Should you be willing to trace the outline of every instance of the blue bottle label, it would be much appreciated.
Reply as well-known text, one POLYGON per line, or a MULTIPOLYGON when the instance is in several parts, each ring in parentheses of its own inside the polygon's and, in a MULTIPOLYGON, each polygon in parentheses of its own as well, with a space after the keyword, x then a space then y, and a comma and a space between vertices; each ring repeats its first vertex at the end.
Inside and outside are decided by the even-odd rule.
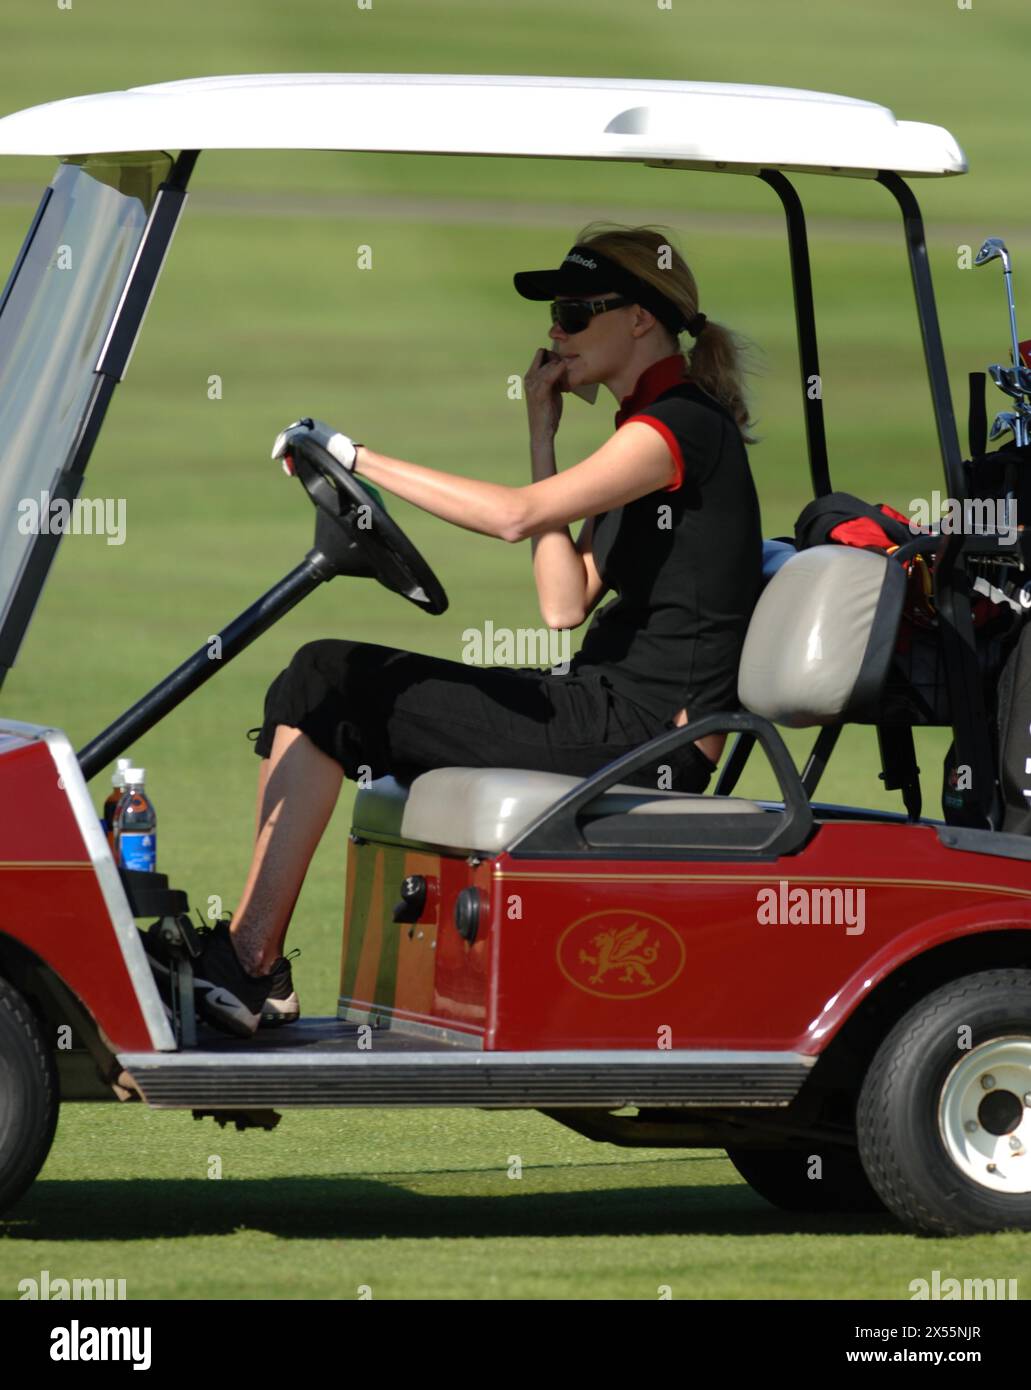
POLYGON ((123 832, 119 839, 119 857, 123 868, 154 873, 156 865, 156 832, 123 832))

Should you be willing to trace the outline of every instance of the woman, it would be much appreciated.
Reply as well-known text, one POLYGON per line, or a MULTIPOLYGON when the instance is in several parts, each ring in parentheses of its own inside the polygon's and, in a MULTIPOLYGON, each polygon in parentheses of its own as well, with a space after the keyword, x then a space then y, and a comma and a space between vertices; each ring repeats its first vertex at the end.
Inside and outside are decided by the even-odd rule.
MULTIPOLYGON (((196 971, 198 1007, 210 1023, 247 1036, 262 1022, 291 1021, 299 1012, 282 944, 308 865, 334 807, 343 776, 365 780, 391 772, 404 781, 435 766, 507 766, 587 775, 689 717, 735 708, 737 667, 745 630, 760 588, 761 534, 757 499, 744 446, 750 440, 735 336, 699 313, 696 283, 686 263, 659 232, 646 228, 612 228, 586 227, 558 269, 517 274, 514 286, 528 300, 552 300, 552 353, 538 350, 525 377, 533 482, 520 488, 462 477, 396 459, 355 442, 351 464, 360 477, 456 525, 511 542, 530 540, 541 613, 550 628, 579 627, 609 589, 618 595, 594 619, 567 675, 540 669, 479 668, 372 644, 330 640, 304 645, 270 687, 255 747, 261 759, 254 859, 235 918, 209 932, 196 971), (619 404, 615 431, 594 454, 559 473, 553 448, 562 413, 562 391, 603 383, 619 404), (685 329, 695 338, 688 368, 677 341, 685 329), (575 541, 567 527, 586 518, 575 541)), ((710 736, 631 779, 638 785, 704 791, 722 749, 723 736, 710 736)))

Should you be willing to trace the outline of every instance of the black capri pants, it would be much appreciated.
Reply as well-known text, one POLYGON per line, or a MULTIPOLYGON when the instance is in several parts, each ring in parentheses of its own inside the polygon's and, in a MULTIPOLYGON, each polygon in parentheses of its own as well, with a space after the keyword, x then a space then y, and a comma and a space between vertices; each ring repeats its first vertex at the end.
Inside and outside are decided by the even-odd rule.
MULTIPOLYGON (((276 726, 282 724, 301 729, 319 749, 340 763, 349 779, 365 782, 389 774, 406 784, 428 769, 450 766, 518 768, 587 776, 674 725, 656 718, 620 695, 602 673, 554 675, 546 668, 477 667, 382 645, 328 638, 303 645, 267 690, 263 724, 256 730, 255 751, 260 757, 269 757, 276 726)), ((703 792, 716 766, 691 743, 622 780, 636 786, 703 792)))

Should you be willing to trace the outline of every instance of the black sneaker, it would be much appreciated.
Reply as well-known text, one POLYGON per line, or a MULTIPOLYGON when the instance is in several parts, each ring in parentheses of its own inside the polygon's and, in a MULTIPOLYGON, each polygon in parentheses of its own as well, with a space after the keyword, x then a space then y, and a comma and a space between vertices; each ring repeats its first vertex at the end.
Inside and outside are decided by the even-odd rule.
POLYGON ((272 975, 250 976, 241 965, 232 942, 227 920, 221 920, 211 931, 204 934, 203 950, 194 965, 195 997, 199 1013, 212 1026, 237 1036, 250 1037, 256 1032, 272 985, 272 975))
POLYGON ((292 977, 291 961, 300 955, 300 951, 295 949, 285 957, 281 956, 274 962, 270 974, 272 987, 263 1007, 259 1027, 275 1027, 297 1021, 300 1015, 299 1000, 294 988, 292 977))

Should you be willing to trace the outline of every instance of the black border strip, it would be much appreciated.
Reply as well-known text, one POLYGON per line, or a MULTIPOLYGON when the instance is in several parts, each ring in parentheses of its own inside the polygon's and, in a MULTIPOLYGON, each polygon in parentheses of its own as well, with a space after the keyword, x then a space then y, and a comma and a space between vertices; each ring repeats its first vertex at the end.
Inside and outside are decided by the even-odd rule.
POLYGON ((96 373, 121 381, 127 369, 186 201, 186 191, 162 185, 158 192, 146 227, 114 313, 107 337, 101 348, 95 368, 96 373))
POLYGON ((29 229, 7 280, 0 298, 0 314, 2 314, 31 246, 45 211, 53 194, 53 187, 48 185, 44 192, 29 229))
POLYGON ((870 638, 863 654, 851 697, 842 716, 842 723, 859 721, 864 717, 876 719, 881 697, 894 654, 906 594, 906 576, 903 566, 886 555, 882 582, 870 631, 870 638))

